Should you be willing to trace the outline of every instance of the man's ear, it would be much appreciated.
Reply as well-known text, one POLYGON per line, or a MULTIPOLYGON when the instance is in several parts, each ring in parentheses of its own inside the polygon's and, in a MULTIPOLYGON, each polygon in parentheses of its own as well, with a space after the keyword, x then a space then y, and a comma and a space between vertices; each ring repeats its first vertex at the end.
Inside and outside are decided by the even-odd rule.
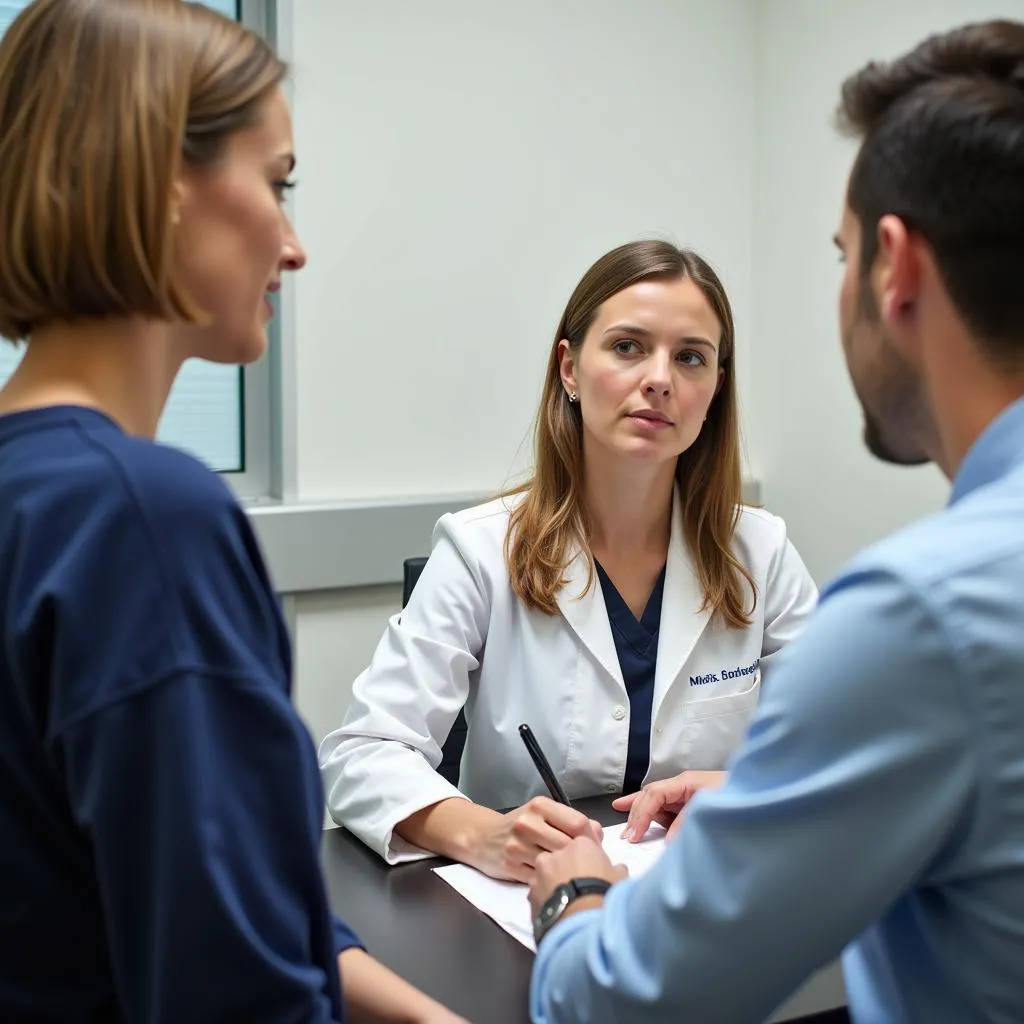
POLYGON ((874 293, 875 304, 888 336, 904 357, 914 365, 918 359, 916 332, 906 329, 913 323, 921 287, 925 244, 921 238, 912 233, 902 219, 894 215, 884 215, 879 221, 877 228, 878 252, 867 283, 874 293))
POLYGON ((896 323, 915 308, 920 287, 921 275, 920 253, 916 241, 901 218, 894 215, 886 215, 879 219, 877 230, 878 252, 870 276, 880 314, 887 323, 896 323))
POLYGON ((558 344, 558 352, 560 376, 564 387, 568 393, 577 391, 575 372, 575 362, 574 357, 569 340, 562 338, 558 344))

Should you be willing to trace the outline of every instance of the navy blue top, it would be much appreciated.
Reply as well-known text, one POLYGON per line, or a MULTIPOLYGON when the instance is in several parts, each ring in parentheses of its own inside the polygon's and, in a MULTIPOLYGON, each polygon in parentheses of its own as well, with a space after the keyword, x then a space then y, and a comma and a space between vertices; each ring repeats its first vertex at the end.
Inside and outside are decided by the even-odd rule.
POLYGON ((319 865, 323 798, 313 744, 290 703, 291 658, 288 637, 248 520, 219 477, 183 453, 126 435, 102 413, 60 406, 0 416, 0 1021, 52 1022, 231 1020, 317 1022, 344 1020, 336 954, 358 940, 330 915, 319 865))
POLYGON ((661 570, 640 619, 636 618, 600 564, 595 561, 618 658, 630 703, 628 747, 623 792, 630 793, 640 789, 650 764, 650 741, 658 642, 665 577, 665 567, 661 570))

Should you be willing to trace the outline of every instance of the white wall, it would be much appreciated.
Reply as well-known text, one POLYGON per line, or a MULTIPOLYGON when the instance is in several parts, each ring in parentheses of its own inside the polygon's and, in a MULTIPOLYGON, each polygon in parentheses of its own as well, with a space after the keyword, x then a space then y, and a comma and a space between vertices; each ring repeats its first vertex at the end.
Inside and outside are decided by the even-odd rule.
POLYGON ((379 586, 300 596, 297 600, 294 627, 295 684, 294 697, 298 709, 318 744, 325 734, 338 725, 350 698, 352 681, 365 668, 385 626, 388 616, 399 609, 401 602, 401 588, 397 586, 379 586))
POLYGON ((753 20, 747 0, 523 0, 510 4, 472 0, 301 0, 293 5, 295 128, 299 149, 297 224, 311 259, 296 283, 299 405, 299 497, 311 500, 491 490, 501 487, 530 428, 552 334, 569 292, 588 265, 608 247, 653 233, 699 248, 718 266, 733 296, 741 331, 749 329, 752 192, 753 20))
MULTIPOLYGON (((498 490, 530 456, 528 437, 554 328, 574 284, 594 259, 620 242, 653 234, 695 247, 717 265, 736 308, 741 401, 750 385, 754 17, 747 0, 522 0, 514 4, 468 0, 296 0, 290 30, 298 165, 294 215, 310 261, 294 282, 298 435, 297 497, 306 501, 498 490)), ((400 594, 396 587, 299 598, 296 630, 297 702, 317 738, 340 719, 353 676, 364 666, 400 594)))
MULTIPOLYGON (((935 470, 884 467, 865 453, 860 440, 860 414, 843 366, 834 311, 841 270, 831 246, 852 149, 831 127, 841 79, 869 59, 896 55, 930 32, 988 16, 1021 14, 1019 1, 959 0, 527 0, 511 6, 467 0, 303 0, 293 4, 294 111, 300 160, 296 220, 311 259, 296 281, 299 497, 308 500, 497 489, 506 481, 529 429, 551 332, 571 288, 592 258, 619 241, 657 231, 702 250, 719 265, 736 306, 749 470, 762 481, 765 503, 786 517, 797 546, 821 582, 861 546, 943 503, 948 487, 935 470)), ((297 700, 317 739, 341 718, 354 676, 366 663, 401 592, 394 586, 299 598, 296 630, 297 700)))
POLYGON ((861 546, 944 504, 949 486, 935 468, 909 469, 884 466, 865 453, 861 440, 861 414, 846 375, 838 337, 836 302, 842 272, 831 242, 841 212, 846 176, 855 149, 833 131, 832 120, 843 78, 869 60, 896 56, 932 32, 995 16, 1022 16, 1020 0, 995 3, 978 0, 756 0, 757 97, 755 163, 753 389, 747 431, 753 459, 762 477, 764 503, 786 518, 793 538, 819 583, 832 574, 861 546))

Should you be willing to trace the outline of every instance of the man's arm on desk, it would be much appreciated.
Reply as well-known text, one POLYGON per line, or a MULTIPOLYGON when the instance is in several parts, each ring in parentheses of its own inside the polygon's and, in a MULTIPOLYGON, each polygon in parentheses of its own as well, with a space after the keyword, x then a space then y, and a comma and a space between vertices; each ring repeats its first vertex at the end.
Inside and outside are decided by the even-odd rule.
POLYGON ((530 1011, 536 1024, 677 1019, 761 1021, 814 970, 828 963, 928 867, 962 817, 974 784, 967 712, 956 685, 955 659, 926 601, 895 578, 861 575, 854 585, 837 585, 802 636, 782 653, 742 750, 724 786, 700 794, 659 862, 642 877, 612 887, 601 910, 579 914, 555 926, 540 944, 533 974, 530 1011))

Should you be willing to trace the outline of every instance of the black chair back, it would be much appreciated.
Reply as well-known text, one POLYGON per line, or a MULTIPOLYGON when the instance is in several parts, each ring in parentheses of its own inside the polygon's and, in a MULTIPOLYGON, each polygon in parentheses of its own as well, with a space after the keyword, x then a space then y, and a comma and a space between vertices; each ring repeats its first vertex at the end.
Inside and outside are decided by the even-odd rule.
MULTIPOLYGON (((464 710, 460 710, 447 738, 442 747, 442 759, 438 769, 439 774, 454 785, 458 785, 461 759, 465 745, 468 728, 464 710)), ((425 557, 407 558, 403 564, 403 587, 402 608, 406 606, 414 588, 427 562, 425 557)))
POLYGON ((427 562, 427 557, 406 558, 403 564, 403 584, 402 607, 407 605, 413 590, 427 562))

